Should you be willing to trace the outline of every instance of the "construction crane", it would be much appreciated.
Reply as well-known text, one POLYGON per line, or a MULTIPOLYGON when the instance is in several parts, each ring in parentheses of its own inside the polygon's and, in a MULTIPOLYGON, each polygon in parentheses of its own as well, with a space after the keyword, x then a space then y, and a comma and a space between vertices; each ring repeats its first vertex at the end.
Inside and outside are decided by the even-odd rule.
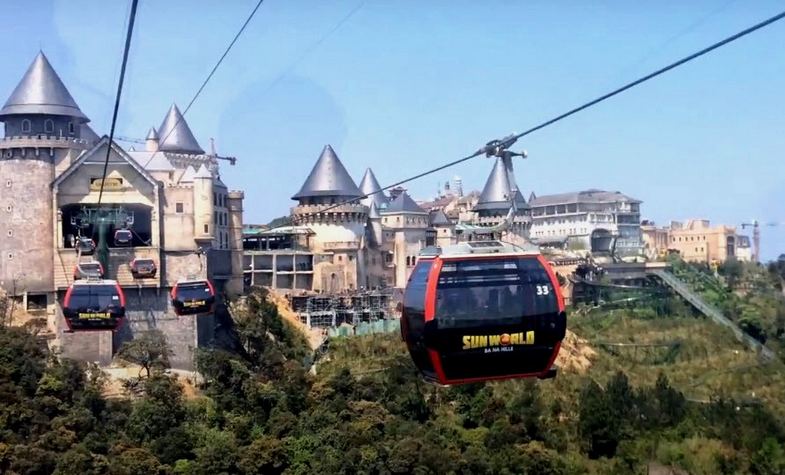
POLYGON ((771 227, 781 225, 785 225, 785 223, 779 222, 770 222, 762 223, 757 220, 758 219, 754 219, 749 222, 740 224, 743 230, 750 226, 753 230, 753 262, 760 262, 760 226, 766 226, 771 227))
MULTIPOLYGON (((211 151, 208 155, 216 159, 225 160, 230 162, 230 165, 234 166, 236 164, 237 158, 233 156, 221 156, 217 154, 215 147, 214 139, 210 138, 211 151)), ((122 142, 141 144, 143 145, 147 142, 142 139, 120 136, 115 136, 115 139, 122 142)))

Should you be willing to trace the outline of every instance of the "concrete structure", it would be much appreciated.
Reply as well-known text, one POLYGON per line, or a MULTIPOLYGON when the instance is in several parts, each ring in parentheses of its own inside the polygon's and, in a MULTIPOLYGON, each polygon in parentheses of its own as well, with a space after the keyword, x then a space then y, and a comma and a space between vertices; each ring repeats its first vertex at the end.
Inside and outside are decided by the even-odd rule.
POLYGON ((650 257, 665 255, 669 251, 677 252, 687 261, 708 263, 717 262, 723 262, 732 256, 740 260, 747 261, 752 260, 752 250, 749 237, 737 234, 735 227, 722 225, 711 226, 709 220, 703 219, 691 219, 684 222, 672 221, 669 226, 658 228, 652 222, 642 227, 647 253, 650 257))
POLYGON ((0 197, 5 210, 0 217, 0 227, 5 236, 0 263, 0 284, 10 295, 47 312, 48 327, 66 356, 106 363, 121 342, 133 337, 136 332, 155 327, 164 330, 175 352, 174 360, 179 367, 190 368, 193 348, 212 340, 212 318, 176 318, 169 307, 168 291, 180 278, 211 278, 219 292, 242 292, 242 192, 229 192, 221 180, 216 154, 204 154, 176 106, 172 106, 159 129, 148 132, 144 151, 127 151, 105 137, 98 137, 43 53, 39 53, 1 110, 0 119, 5 125, 5 135, 0 141, 0 172, 3 176, 0 197), (127 295, 127 324, 115 334, 101 332, 65 333, 60 302, 72 279, 78 256, 73 244, 77 235, 102 240, 102 230, 84 217, 99 210, 132 218, 133 244, 129 247, 113 247, 114 229, 126 223, 112 222, 104 229, 109 247, 105 278, 118 280, 127 295), (134 258, 153 258, 159 270, 156 278, 134 279, 128 266, 134 258), (103 167, 108 156, 107 176, 102 180, 103 167))
POLYGON ((618 192, 610 192, 594 189, 584 191, 542 196, 532 195, 529 201, 532 215, 531 238, 534 243, 563 245, 569 248, 591 250, 595 252, 607 251, 615 239, 616 253, 621 256, 632 256, 640 254, 643 248, 640 223, 640 201, 618 192))

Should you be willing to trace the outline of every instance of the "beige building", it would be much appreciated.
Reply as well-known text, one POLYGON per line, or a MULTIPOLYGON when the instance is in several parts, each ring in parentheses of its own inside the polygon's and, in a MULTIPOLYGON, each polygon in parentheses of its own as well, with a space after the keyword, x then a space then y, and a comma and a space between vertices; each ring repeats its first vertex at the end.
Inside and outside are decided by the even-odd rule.
MULTIPOLYGON (((0 111, 0 121, 4 122, 4 136, 0 141, 0 172, 4 181, 0 194, 5 211, 0 217, 0 227, 6 238, 0 258, 0 285, 31 310, 47 312, 50 330, 59 331, 61 326, 60 301, 72 282, 77 259, 76 245, 80 238, 94 240, 100 249, 103 241, 109 248, 104 278, 115 279, 126 290, 128 319, 171 316, 167 296, 169 289, 181 278, 211 278, 219 292, 242 292, 242 192, 229 190, 221 180, 217 154, 203 151, 176 106, 171 107, 159 128, 150 129, 142 151, 126 150, 106 137, 99 138, 87 125, 88 121, 43 53, 39 53, 0 111), (153 259, 159 271, 154 278, 134 279, 129 265, 136 257, 153 259), (119 245, 114 239, 116 230, 130 229, 133 241, 119 245), (107 178, 101 180, 108 152, 107 178)), ((82 262, 97 256, 82 256, 82 262)))
POLYGON ((664 255, 670 251, 678 252, 684 260, 703 263, 723 262, 729 258, 734 257, 740 260, 749 261, 752 256, 749 237, 742 235, 738 235, 735 227, 722 225, 711 226, 709 220, 703 219, 691 219, 684 222, 672 221, 669 226, 658 228, 653 223, 647 222, 641 228, 647 256, 653 258, 664 255))

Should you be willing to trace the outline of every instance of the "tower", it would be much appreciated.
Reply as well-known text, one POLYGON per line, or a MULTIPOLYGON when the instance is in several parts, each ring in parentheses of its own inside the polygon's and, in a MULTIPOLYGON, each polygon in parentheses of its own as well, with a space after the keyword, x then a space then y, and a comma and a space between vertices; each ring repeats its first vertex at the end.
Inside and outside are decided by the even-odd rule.
POLYGON ((82 131, 90 128, 85 125, 89 120, 82 112, 43 53, 39 52, 0 111, 0 119, 4 124, 4 138, 0 139, 0 177, 0 202, 4 209, 0 217, 0 230, 4 238, 0 258, 0 286, 10 293, 18 295, 26 293, 45 293, 54 291, 54 277, 51 271, 54 261, 55 236, 52 192, 50 186, 56 174, 69 166, 74 158, 87 147, 87 142, 81 138, 82 131))
POLYGON ((292 198, 300 203, 292 209, 293 224, 308 226, 315 234, 313 241, 314 252, 326 255, 332 255, 332 262, 322 262, 314 267, 314 288, 329 292, 334 292, 358 288, 358 282, 363 282, 362 269, 358 264, 369 211, 367 206, 359 202, 343 203, 348 200, 358 198, 363 195, 348 173, 330 145, 326 145, 322 151, 319 158, 299 191, 292 198))
POLYGON ((197 243, 210 244, 214 238, 213 217, 213 176, 207 169, 205 165, 202 165, 193 177, 193 182, 194 224, 194 238, 197 243))
POLYGON ((508 214, 513 198, 517 209, 513 222, 513 227, 506 232, 507 238, 515 243, 520 243, 528 239, 530 225, 531 223, 529 206, 517 186, 510 157, 505 158, 497 157, 492 170, 488 178, 474 210, 477 214, 480 225, 494 226, 500 223, 508 214))

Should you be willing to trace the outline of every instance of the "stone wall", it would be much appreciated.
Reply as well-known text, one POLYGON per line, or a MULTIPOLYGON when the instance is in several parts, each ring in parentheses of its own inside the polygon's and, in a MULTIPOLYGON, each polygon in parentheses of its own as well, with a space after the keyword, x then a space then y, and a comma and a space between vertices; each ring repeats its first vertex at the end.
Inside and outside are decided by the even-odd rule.
POLYGON ((20 159, 16 149, 14 158, 0 160, 0 234, 2 241, 0 248, 0 284, 8 293, 20 295, 26 291, 36 293, 52 291, 54 287, 52 269, 54 243, 53 239, 52 200, 49 185, 53 178, 53 164, 47 150, 41 150, 39 159, 34 159, 34 152, 26 151, 27 159, 20 159))

